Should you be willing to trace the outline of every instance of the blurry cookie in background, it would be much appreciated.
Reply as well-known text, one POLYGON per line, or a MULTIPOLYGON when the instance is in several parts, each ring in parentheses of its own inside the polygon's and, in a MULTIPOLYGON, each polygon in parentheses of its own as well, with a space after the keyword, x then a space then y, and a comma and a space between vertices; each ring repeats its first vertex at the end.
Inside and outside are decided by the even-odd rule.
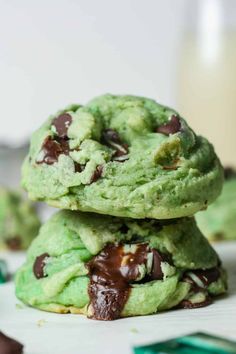
POLYGON ((225 168, 225 180, 223 188, 222 193, 218 199, 211 205, 210 205, 206 211, 199 212, 196 216, 197 223, 199 227, 204 234, 208 239, 212 241, 231 240, 236 240, 236 170, 232 168, 225 168))
POLYGON ((35 208, 33 204, 25 198, 24 194, 19 191, 15 191, 4 187, 0 187, 0 250, 8 249, 14 251, 20 250, 27 249, 31 242, 37 234, 40 226, 40 222, 35 208))

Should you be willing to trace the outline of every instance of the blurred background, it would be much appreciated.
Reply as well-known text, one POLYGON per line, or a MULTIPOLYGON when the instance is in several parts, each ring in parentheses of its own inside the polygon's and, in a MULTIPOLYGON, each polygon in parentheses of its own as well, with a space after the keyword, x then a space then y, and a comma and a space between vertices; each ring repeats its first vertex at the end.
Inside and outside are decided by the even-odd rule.
POLYGON ((150 97, 164 104, 175 107, 198 133, 207 136, 214 145, 224 164, 234 165, 236 144, 235 134, 236 128, 235 110, 236 106, 236 0, 121 0, 117 1, 103 0, 43 0, 39 1, 21 0, 0 0, 0 95, 1 99, 0 158, 0 183, 14 186, 18 185, 22 160, 26 152, 30 134, 52 113, 70 103, 85 103, 94 96, 104 93, 124 94, 128 93, 150 97))

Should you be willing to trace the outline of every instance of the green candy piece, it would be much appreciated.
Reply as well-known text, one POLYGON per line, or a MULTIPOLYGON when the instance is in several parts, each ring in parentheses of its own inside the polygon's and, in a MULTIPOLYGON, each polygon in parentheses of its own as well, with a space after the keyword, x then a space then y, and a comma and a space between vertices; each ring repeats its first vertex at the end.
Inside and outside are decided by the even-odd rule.
MULTIPOLYGON (((183 274, 199 269, 205 270, 218 267, 219 261, 217 254, 197 228, 193 218, 184 218, 170 221, 142 220, 137 220, 107 216, 101 216, 96 214, 67 211, 60 211, 43 225, 39 233, 28 250, 26 263, 19 269, 15 277, 17 297, 25 303, 32 306, 43 310, 62 313, 70 312, 91 315, 90 299, 88 294, 89 278, 86 263, 99 253, 108 245, 123 244, 125 253, 134 253, 138 243, 147 244, 150 249, 156 249, 159 253, 169 255, 173 262, 161 261, 161 266, 163 277, 159 280, 146 281, 152 268, 152 257, 150 263, 143 263, 139 270, 139 276, 136 281, 132 282, 128 298, 120 315, 124 317, 151 314, 176 307, 183 300, 192 301, 193 297, 189 282, 183 280, 183 274), (40 259, 45 263, 37 263, 40 259)), ((225 271, 219 267, 219 278, 195 294, 194 303, 204 302, 211 297, 224 293, 226 289, 225 271)))
POLYGON ((134 348, 134 354, 236 354, 236 342, 220 337, 211 335, 204 333, 195 333, 189 335, 173 339, 167 341, 139 347, 134 348))
POLYGON ((190 216, 196 212, 206 208, 220 193, 223 181, 223 170, 211 144, 204 138, 195 134, 183 118, 172 109, 159 104, 151 99, 133 96, 116 96, 107 94, 96 98, 84 106, 68 107, 52 116, 33 134, 29 153, 25 160, 22 171, 22 185, 28 192, 31 199, 43 201, 53 206, 65 209, 87 211, 123 217, 166 219, 190 216))
POLYGON ((7 281, 8 273, 7 265, 5 261, 4 260, 0 260, 0 284, 2 284, 6 282, 7 281))
POLYGON ((40 222, 35 209, 32 203, 26 199, 22 192, 10 190, 6 188, 0 187, 0 249, 8 249, 14 251, 22 249, 26 249, 37 234, 40 226, 40 222))

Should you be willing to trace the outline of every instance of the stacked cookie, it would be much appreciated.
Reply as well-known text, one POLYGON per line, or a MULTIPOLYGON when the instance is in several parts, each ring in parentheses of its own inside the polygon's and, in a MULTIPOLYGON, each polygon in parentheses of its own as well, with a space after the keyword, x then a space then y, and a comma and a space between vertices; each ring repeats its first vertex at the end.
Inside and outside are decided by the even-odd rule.
POLYGON ((222 168, 213 148, 205 138, 196 135, 176 112, 149 99, 131 96, 118 96, 106 95, 97 98, 84 106, 71 106, 51 117, 32 137, 30 151, 23 165, 23 183, 31 199, 44 201, 63 210, 55 214, 41 229, 29 250, 27 260, 16 276, 16 294, 25 303, 44 310, 63 313, 82 313, 91 318, 103 320, 112 320, 120 317, 150 314, 176 307, 192 308, 208 305, 213 297, 226 291, 226 277, 218 256, 198 229, 192 216, 196 212, 207 207, 220 193, 223 179, 222 168))

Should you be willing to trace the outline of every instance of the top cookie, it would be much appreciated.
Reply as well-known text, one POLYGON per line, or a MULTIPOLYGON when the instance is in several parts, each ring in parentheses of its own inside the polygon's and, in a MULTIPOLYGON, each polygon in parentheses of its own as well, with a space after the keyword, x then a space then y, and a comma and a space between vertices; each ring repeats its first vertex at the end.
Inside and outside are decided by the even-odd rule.
POLYGON ((196 135, 187 124, 174 110, 161 105, 150 99, 132 96, 121 96, 105 95, 96 98, 84 106, 75 105, 67 108, 50 117, 32 136, 29 154, 26 158, 23 167, 23 185, 28 191, 31 199, 44 201, 53 206, 65 209, 88 211, 124 217, 166 219, 187 216, 207 207, 220 193, 223 180, 223 173, 222 168, 211 144, 204 138, 196 135))

